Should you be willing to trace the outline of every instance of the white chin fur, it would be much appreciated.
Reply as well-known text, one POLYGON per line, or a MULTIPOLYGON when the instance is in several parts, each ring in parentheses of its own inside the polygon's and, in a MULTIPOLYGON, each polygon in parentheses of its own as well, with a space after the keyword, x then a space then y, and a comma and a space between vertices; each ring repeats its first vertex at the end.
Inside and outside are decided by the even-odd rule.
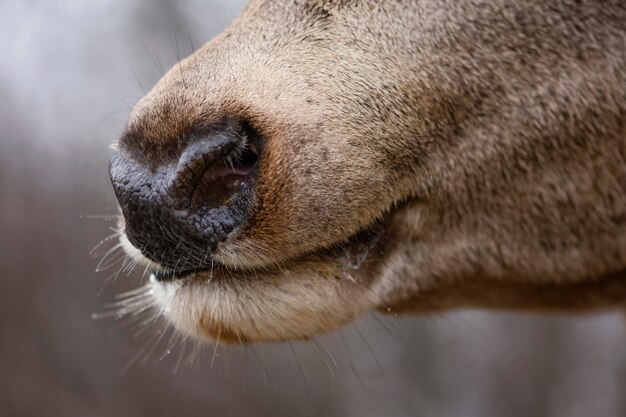
POLYGON ((344 278, 336 278, 331 274, 316 274, 297 266, 293 270, 259 276, 236 276, 218 279, 192 277, 163 283, 151 278, 155 303, 172 325, 184 334, 205 339, 220 339, 233 342, 271 341, 304 338, 335 329, 365 313, 375 304, 368 287, 348 281, 344 278))

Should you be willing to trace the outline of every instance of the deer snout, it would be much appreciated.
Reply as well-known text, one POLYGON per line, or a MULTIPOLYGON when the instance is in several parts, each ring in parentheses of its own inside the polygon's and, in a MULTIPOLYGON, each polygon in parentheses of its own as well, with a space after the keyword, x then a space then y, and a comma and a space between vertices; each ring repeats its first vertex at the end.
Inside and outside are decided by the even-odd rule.
POLYGON ((128 240, 148 258, 172 273, 203 269, 211 266, 212 256, 218 245, 245 222, 251 203, 254 175, 258 162, 256 137, 238 128, 234 131, 214 132, 195 136, 187 141, 178 155, 163 158, 157 163, 142 159, 140 153, 133 152, 133 144, 129 143, 113 155, 110 164, 110 175, 125 221, 125 232, 128 240))

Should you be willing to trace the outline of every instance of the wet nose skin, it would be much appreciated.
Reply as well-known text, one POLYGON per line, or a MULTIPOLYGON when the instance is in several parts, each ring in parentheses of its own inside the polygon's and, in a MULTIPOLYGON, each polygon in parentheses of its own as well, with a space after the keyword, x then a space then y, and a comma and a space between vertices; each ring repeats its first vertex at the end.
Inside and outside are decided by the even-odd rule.
POLYGON ((114 154, 110 163, 110 174, 114 189, 125 219, 125 231, 129 241, 150 259, 171 270, 186 271, 206 268, 211 265, 212 254, 219 242, 224 241, 233 230, 244 222, 249 208, 256 160, 251 161, 249 157, 245 164, 241 163, 242 151, 245 147, 246 137, 235 131, 213 132, 208 136, 195 138, 190 141, 176 161, 150 166, 135 159, 130 152, 122 150, 114 154))

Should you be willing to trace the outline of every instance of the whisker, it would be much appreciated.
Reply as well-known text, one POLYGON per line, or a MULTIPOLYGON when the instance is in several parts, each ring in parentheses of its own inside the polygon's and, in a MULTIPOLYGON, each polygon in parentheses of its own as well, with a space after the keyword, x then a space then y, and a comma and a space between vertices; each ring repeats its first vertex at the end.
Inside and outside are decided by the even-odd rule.
POLYGON ((339 352, 347 363, 353 374, 358 381, 361 386, 368 397, 369 397, 369 390, 365 384, 362 377, 358 372, 352 360, 344 338, 341 332, 336 333, 339 337, 340 344, 338 345, 345 350, 345 355, 340 347, 339 352))
POLYGON ((144 95, 148 94, 147 93, 146 90, 143 85, 137 73, 131 63, 130 65, 131 69, 135 78, 137 83, 141 89, 144 95))
POLYGON ((181 342, 182 346, 176 363, 173 371, 175 375, 176 374, 180 368, 185 351, 187 347, 187 343, 185 343, 185 339, 184 338, 181 342))
POLYGON ((315 348, 319 356, 322 360, 330 373, 330 374, 334 376, 334 372, 327 360, 324 354, 320 348, 316 339, 312 339, 313 345, 315 348))
POLYGON ((292 342, 288 340, 287 344, 295 361, 296 362, 301 373, 304 379, 305 386, 307 387, 307 391, 308 391, 309 385, 309 378, 299 358, 296 354, 295 349, 292 342))
POLYGON ((141 357, 153 342, 155 340, 159 338, 161 334, 155 333, 149 337, 147 341, 136 353, 126 364, 121 371, 120 375, 124 375, 130 368, 131 366, 135 364, 137 360, 141 357))
POLYGON ((119 276, 124 269, 129 259, 131 259, 129 256, 125 254, 124 257, 124 259, 121 266, 113 276, 109 278, 114 282, 115 281, 116 281, 119 276))
POLYGON ((151 300, 152 294, 148 292, 144 294, 138 294, 134 296, 111 303, 106 303, 104 308, 128 308, 140 304, 142 304, 148 300, 151 300))
POLYGON ((117 251, 121 249, 122 249, 122 244, 118 243, 106 252, 106 253, 100 261, 96 267, 95 271, 98 272, 104 271, 111 267, 111 265, 115 265, 120 260, 116 258, 116 262, 112 264, 104 264, 108 257, 109 257, 117 251), (105 266, 103 268, 103 265, 107 265, 105 266))
POLYGON ((139 262, 137 259, 128 257, 126 258, 131 260, 130 261, 123 270, 123 272, 127 275, 131 275, 132 272, 139 262))
POLYGON ((95 219, 110 220, 114 220, 118 219, 122 216, 118 214, 104 214, 102 215, 81 215, 80 214, 79 219, 95 219))
POLYGON ((163 338, 167 332, 168 328, 164 325, 162 328, 157 331, 158 335, 159 335, 146 353, 144 357, 140 362, 139 365, 142 366, 146 363, 152 354, 163 338))
POLYGON ((151 265, 148 263, 146 263, 145 267, 142 273, 142 277, 144 277, 144 278, 148 275, 150 268, 151 265))
POLYGON ((194 342, 193 340, 193 345, 192 350, 186 360, 186 362, 189 367, 193 367, 197 364, 199 366, 200 353, 201 349, 202 346, 200 341, 199 340, 195 340, 194 342))
POLYGON ((160 315, 154 313, 146 318, 144 317, 148 312, 144 311, 145 314, 139 314, 135 316, 123 316, 124 321, 121 321, 120 324, 114 327, 114 330, 118 331, 134 326, 147 327, 151 323, 156 322, 160 315))
POLYGON ((120 293, 114 296, 115 299, 122 299, 134 296, 139 294, 143 294, 147 292, 147 291, 151 291, 151 286, 150 284, 146 284, 142 286, 135 289, 120 293))
POLYGON ((379 361, 377 356, 372 348, 370 344, 366 339, 358 327, 357 323, 354 323, 352 327, 353 327, 356 332, 360 337, 364 343, 370 353, 372 357, 376 363, 381 377, 384 377, 384 374, 383 369, 379 361))
POLYGON ((316 345, 319 343, 330 358, 332 362, 335 369, 338 370, 339 368, 337 363, 333 355, 329 349, 327 345, 323 339, 313 339, 313 340, 316 345))
POLYGON ((221 326, 218 330, 218 333, 215 344, 211 361, 210 366, 213 367, 215 360, 220 340, 221 332, 221 326))
POLYGON ((122 101, 126 106, 129 110, 131 113, 133 109, 133 108, 126 100, 122 100, 122 101))
POLYGON ((173 331, 168 342, 166 348, 166 352, 158 359, 161 361, 173 351, 177 344, 178 343, 179 344, 184 341, 183 340, 181 333, 174 331, 173 331))
POLYGON ((177 59, 177 63, 179 70, 181 74, 181 78, 183 85, 184 89, 188 89, 181 64, 181 58, 178 49, 177 41, 175 37, 173 41, 172 39, 172 44, 177 59))
POLYGON ((163 66, 156 56, 152 54, 143 41, 138 35, 137 38, 139 41, 143 48, 151 59, 155 66, 156 66, 157 70, 160 70, 162 76, 165 75, 165 71, 163 66))
POLYGON ((262 348, 259 353, 255 350, 257 346, 251 346, 251 347, 253 354, 259 363, 261 367, 262 371, 264 385, 266 386, 268 382, 268 376, 264 357, 262 348))

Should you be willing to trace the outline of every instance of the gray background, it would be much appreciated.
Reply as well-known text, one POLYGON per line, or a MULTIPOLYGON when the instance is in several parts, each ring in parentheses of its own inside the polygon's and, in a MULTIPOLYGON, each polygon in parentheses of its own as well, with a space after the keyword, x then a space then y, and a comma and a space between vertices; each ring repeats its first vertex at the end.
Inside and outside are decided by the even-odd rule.
POLYGON ((0 416, 466 416, 626 416, 626 334, 619 314, 584 317, 546 317, 474 311, 419 318, 370 317, 310 343, 220 348, 215 353, 210 346, 190 357, 191 347, 175 346, 168 355, 169 334, 149 353, 157 328, 138 333, 140 325, 113 320, 92 320, 92 313, 102 311, 118 292, 140 286, 140 278, 122 273, 116 281, 106 284, 115 269, 95 274, 98 259, 89 255, 90 250, 111 233, 117 208, 107 176, 108 146, 121 131, 131 105, 161 76, 160 65, 166 68, 176 63, 176 48, 182 56, 191 53, 190 37, 197 47, 221 31, 243 6, 243 1, 140 1, 3 0, 0 9, 0 416))

